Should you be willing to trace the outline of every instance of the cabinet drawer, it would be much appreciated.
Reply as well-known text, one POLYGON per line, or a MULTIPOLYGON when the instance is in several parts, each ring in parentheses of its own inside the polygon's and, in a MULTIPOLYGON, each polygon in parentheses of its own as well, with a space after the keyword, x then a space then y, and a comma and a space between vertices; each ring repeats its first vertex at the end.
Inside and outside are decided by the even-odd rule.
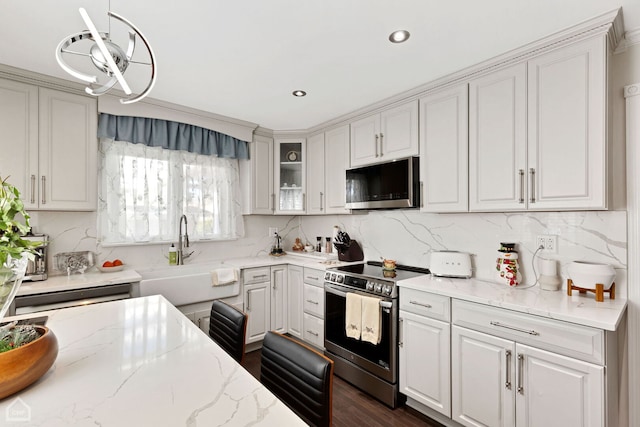
POLYGON ((438 295, 427 292, 401 287, 399 295, 400 303, 400 310, 401 310, 448 322, 450 321, 450 298, 445 296, 438 295))
POLYGON ((265 282, 270 281, 270 271, 271 273, 270 267, 262 267, 258 268, 243 269, 243 283, 246 285, 256 283, 261 283, 265 282))
POLYGON ((324 271, 308 268, 304 268, 303 273, 304 274, 303 279, 304 283, 320 287, 324 287, 324 271))
POLYGON ((311 285, 305 283, 303 289, 303 308, 304 312, 308 313, 321 318, 324 318, 324 288, 321 288, 311 285))
POLYGON ((324 320, 304 312, 303 323, 303 339, 308 342, 320 348, 324 348, 324 320))
POLYGON ((599 329, 507 310, 454 299, 452 303, 452 323, 459 326, 515 341, 594 363, 604 364, 604 331, 599 329))

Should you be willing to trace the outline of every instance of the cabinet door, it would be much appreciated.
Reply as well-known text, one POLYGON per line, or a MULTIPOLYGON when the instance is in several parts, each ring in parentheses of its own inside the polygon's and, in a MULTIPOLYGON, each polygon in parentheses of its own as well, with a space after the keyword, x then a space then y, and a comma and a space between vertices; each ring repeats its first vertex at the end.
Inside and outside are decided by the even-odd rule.
POLYGON ((514 395, 515 381, 515 344, 511 341, 459 327, 453 325, 452 330, 451 366, 452 382, 452 419, 462 425, 475 427, 479 426, 494 427, 513 426, 515 421, 514 411, 515 407, 514 395))
POLYGON ((306 184, 305 168, 306 156, 306 145, 304 139, 276 139, 274 150, 275 166, 274 183, 276 203, 276 213, 293 214, 305 213, 306 196, 305 192, 306 184))
POLYGON ((398 158, 419 155, 418 122, 418 101, 413 101, 382 112, 380 121, 379 144, 380 161, 389 161, 398 158))
POLYGON ((287 266, 271 267, 271 315, 270 330, 274 330, 281 333, 286 333, 287 329, 287 303, 288 299, 287 286, 287 266))
POLYGON ((48 89, 39 88, 39 139, 40 205, 40 209, 51 210, 95 210, 97 206, 97 153, 98 149, 97 130, 97 99, 48 89))
POLYGON ((606 122, 607 103, 606 84, 607 80, 606 67, 607 39, 603 36, 562 48, 532 59, 528 64, 528 161, 531 172, 530 183, 533 187, 530 197, 529 209, 603 209, 607 207, 606 188, 607 147, 606 122))
POLYGON ((506 210, 526 209, 526 154, 526 64, 518 64, 471 81, 469 85, 469 207, 471 211, 506 210))
POLYGON ((351 142, 350 149, 351 154, 350 159, 350 165, 353 167, 379 162, 380 155, 378 146, 379 142, 380 114, 375 114, 355 121, 350 124, 350 138, 351 142))
POLYGON ((448 417, 451 417, 450 371, 450 324, 431 319, 408 312, 400 311, 400 317, 399 370, 399 386, 402 393, 448 417))
POLYGON ((253 142, 250 147, 252 150, 250 157, 250 178, 251 182, 249 190, 250 198, 249 205, 251 214, 273 214, 275 207, 275 198, 273 186, 273 139, 255 134, 253 142))
POLYGON ((303 339, 308 342, 321 349, 325 348, 324 347, 324 320, 318 317, 311 315, 307 313, 303 313, 303 318, 304 328, 303 335, 303 339))
POLYGON ((307 201, 306 214, 324 214, 326 201, 324 180, 325 174, 325 134, 321 133, 309 137, 307 141, 307 160, 306 164, 307 176, 307 188, 306 195, 307 201))
POLYGON ((349 138, 350 136, 348 124, 344 126, 330 130, 325 133, 325 207, 326 214, 334 214, 349 213, 350 211, 345 208, 346 196, 346 170, 349 166, 350 147, 349 138))
POLYGON ((600 426, 605 425, 604 367, 530 347, 518 344, 516 348, 518 368, 517 374, 516 417, 518 427, 531 426, 552 426, 575 427, 600 426))
POLYGON ((303 304, 302 306, 303 296, 303 271, 302 267, 291 265, 288 266, 287 307, 287 329, 290 334, 299 338, 302 338, 302 330, 303 326, 302 322, 303 304))
POLYGON ((26 208, 31 209, 37 208, 38 204, 39 175, 38 168, 38 90, 36 86, 0 79, 0 129, 2 129, 2 136, 0 140, 0 151, 5 154, 0 156, 0 179, 6 179, 20 191, 26 208))
POLYGON ((262 340, 269 329, 270 325, 270 281, 259 283, 245 286, 245 310, 248 315, 247 331, 246 336, 246 343, 250 343, 262 340))
POLYGON ((421 200, 421 210, 427 212, 459 212, 468 210, 468 84, 464 84, 432 94, 420 100, 420 177, 422 189, 421 200))

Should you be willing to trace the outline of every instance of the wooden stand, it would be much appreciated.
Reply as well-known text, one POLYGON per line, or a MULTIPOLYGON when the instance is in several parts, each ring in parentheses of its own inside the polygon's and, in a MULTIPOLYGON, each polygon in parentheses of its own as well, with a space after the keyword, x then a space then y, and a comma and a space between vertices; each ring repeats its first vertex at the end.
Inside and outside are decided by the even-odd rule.
POLYGON ((595 292, 595 300, 598 302, 604 302, 604 294, 608 293, 610 299, 615 299, 615 281, 608 290, 604 290, 604 284, 596 284, 596 289, 590 289, 574 286, 571 279, 567 279, 567 295, 571 296, 573 290, 578 290, 582 294, 589 292, 595 292))

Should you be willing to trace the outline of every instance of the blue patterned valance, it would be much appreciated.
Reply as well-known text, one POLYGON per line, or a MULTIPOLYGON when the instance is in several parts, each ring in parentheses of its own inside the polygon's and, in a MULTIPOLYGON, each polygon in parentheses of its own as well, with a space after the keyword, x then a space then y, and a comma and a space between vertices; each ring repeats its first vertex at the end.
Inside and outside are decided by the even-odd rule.
POLYGON ((237 139, 231 136, 197 126, 165 120, 139 117, 119 116, 102 113, 99 115, 98 132, 98 137, 106 138, 174 150, 181 150, 195 153, 215 156, 223 158, 249 159, 248 143, 237 139))

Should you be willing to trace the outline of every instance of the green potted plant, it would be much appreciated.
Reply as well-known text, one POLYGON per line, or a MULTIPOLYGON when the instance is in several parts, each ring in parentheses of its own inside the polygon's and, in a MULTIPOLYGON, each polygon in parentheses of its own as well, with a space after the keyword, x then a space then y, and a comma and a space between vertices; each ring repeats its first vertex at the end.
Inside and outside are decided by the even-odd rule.
MULTIPOLYGON (((47 328, 42 326, 27 326, 11 323, 0 328, 0 399, 16 392, 36 381, 49 369, 57 356, 58 348, 56 336, 47 328)), ((20 197, 20 192, 5 179, 0 179, 0 319, 1 321, 12 302, 23 280, 29 258, 33 258, 34 250, 41 243, 26 240, 22 238, 30 229, 29 216, 20 197)))

